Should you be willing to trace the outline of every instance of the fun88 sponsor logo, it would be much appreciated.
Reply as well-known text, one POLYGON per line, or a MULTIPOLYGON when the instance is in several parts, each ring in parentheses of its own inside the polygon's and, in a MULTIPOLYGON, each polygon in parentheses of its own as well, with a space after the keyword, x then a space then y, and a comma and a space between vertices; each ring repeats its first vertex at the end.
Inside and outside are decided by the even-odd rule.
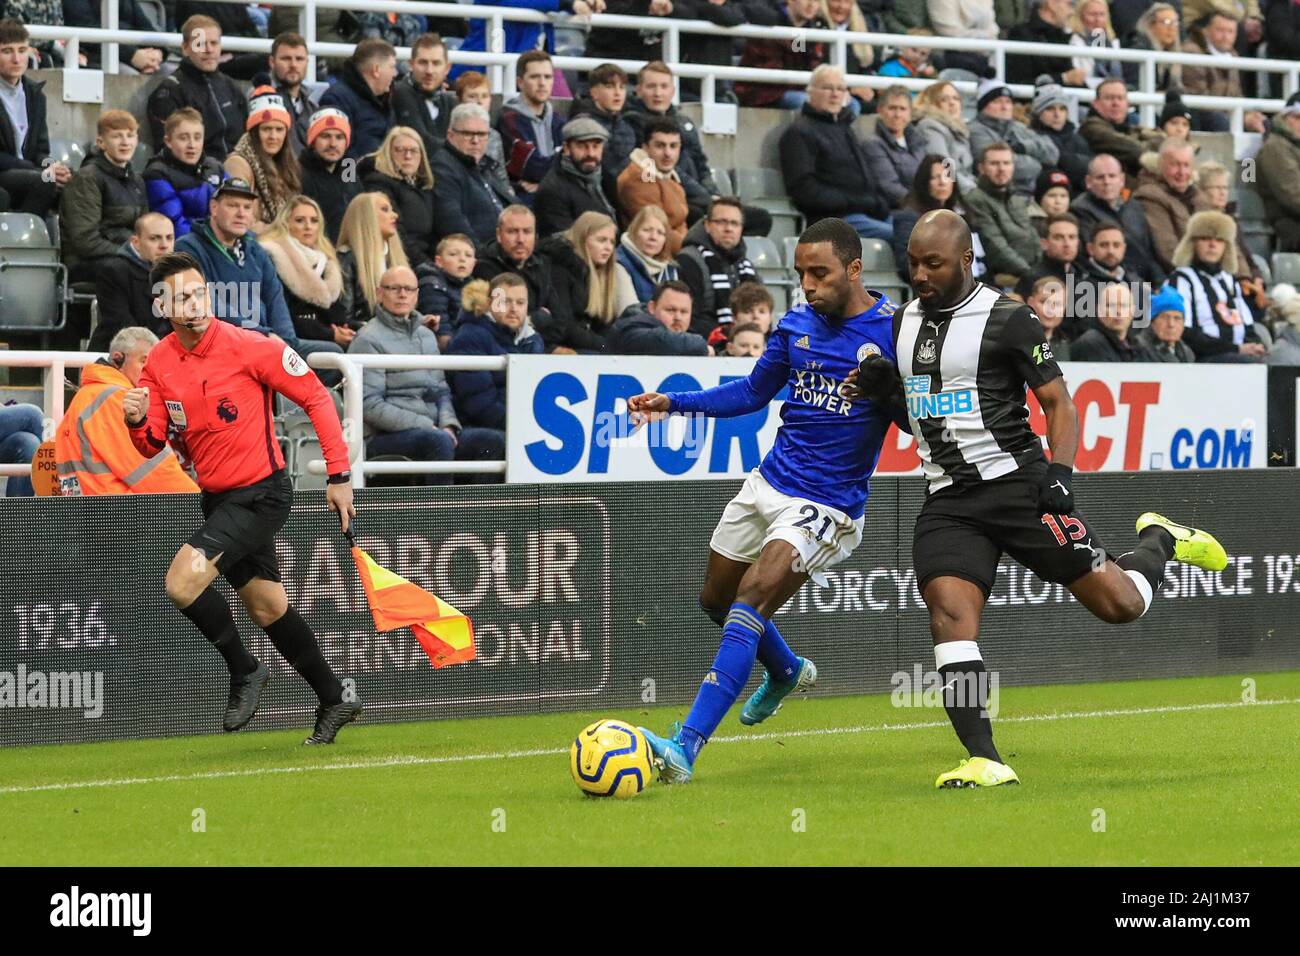
POLYGON ((914 375, 905 378, 905 392, 910 416, 917 420, 940 417, 974 411, 973 389, 943 391, 935 393, 930 392, 931 379, 929 375, 914 375))

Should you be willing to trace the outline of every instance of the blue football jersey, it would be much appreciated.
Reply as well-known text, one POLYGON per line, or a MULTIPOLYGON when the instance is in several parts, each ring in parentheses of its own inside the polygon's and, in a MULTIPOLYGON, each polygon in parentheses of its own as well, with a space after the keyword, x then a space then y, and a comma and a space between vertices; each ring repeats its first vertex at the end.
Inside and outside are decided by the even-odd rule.
POLYGON ((863 514, 869 485, 891 417, 886 410, 863 398, 852 402, 842 396, 844 380, 870 352, 896 362, 891 321, 897 306, 878 292, 877 301, 871 310, 842 320, 829 320, 805 304, 790 310, 781 321, 750 376, 702 391, 669 393, 672 411, 728 418, 758 410, 786 390, 776 442, 760 464, 761 475, 779 492, 833 507, 856 519, 863 514))

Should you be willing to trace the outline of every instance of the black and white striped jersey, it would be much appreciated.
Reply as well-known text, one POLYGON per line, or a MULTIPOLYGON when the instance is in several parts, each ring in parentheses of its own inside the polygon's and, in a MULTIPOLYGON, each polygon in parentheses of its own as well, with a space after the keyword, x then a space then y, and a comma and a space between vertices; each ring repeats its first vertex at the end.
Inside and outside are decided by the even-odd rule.
POLYGON ((1026 388, 1044 384, 1062 375, 1034 312, 1027 306, 979 283, 967 298, 951 309, 923 311, 919 298, 911 301, 894 315, 894 336, 898 365, 904 383, 909 417, 930 492, 953 486, 967 486, 1006 475, 1025 465, 1044 459, 1041 443, 1028 424, 1026 388))

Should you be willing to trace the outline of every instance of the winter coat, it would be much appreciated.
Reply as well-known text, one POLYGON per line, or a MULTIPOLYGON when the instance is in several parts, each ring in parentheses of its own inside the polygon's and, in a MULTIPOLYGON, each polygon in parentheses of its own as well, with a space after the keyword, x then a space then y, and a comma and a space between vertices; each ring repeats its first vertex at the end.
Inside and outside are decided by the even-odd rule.
POLYGON ((146 327, 160 336, 170 331, 169 323, 154 315, 152 288, 149 278, 150 267, 130 246, 129 242, 123 244, 114 256, 98 261, 95 271, 95 287, 99 313, 99 318, 89 342, 89 351, 107 351, 112 338, 125 327, 146 327))
POLYGON ((970 131, 965 121, 934 110, 918 109, 916 127, 925 139, 927 152, 939 155, 951 161, 955 171, 958 185, 963 194, 975 188, 977 175, 971 146, 970 131))
POLYGON ((1170 345, 1158 339, 1150 329, 1144 329, 1138 337, 1138 341, 1146 353, 1145 360, 1150 362, 1172 364, 1190 364, 1196 362, 1196 356, 1192 349, 1183 341, 1179 341, 1170 345))
POLYGON ((539 252, 551 261, 552 281, 558 284, 562 283, 567 286, 566 295, 570 303, 574 321, 593 336, 603 341, 613 320, 619 314, 616 310, 609 323, 587 311, 588 296, 590 289, 590 273, 587 264, 578 254, 568 239, 561 235, 551 235, 541 239, 538 245, 539 252))
MULTIPOLYGON (((363 394, 362 411, 365 437, 417 428, 461 428, 445 373, 439 369, 395 369, 366 368, 363 374, 363 394)), ((435 356, 440 354, 436 335, 424 325, 421 314, 414 311, 405 316, 395 316, 381 306, 376 309, 375 317, 356 336, 349 347, 350 354, 407 355, 435 356)))
POLYGON ((985 259, 988 270, 994 274, 1009 274, 1019 278, 1029 274, 1038 266, 1041 258, 1041 247, 1038 234, 1030 220, 1029 213, 1030 202, 1026 197, 1012 192, 1008 187, 996 187, 985 177, 981 177, 976 190, 964 197, 971 224, 980 234, 985 251, 985 259))
POLYGON ((743 238, 731 250, 723 250, 714 243, 701 220, 690 230, 677 260, 681 280, 690 287, 692 294, 692 311, 690 331, 707 338, 716 326, 732 321, 732 311, 729 303, 731 292, 742 283, 761 281, 747 254, 746 244, 743 238))
POLYGON ((1011 187, 1017 192, 1031 197, 1041 170, 1045 167, 1055 167, 1059 160, 1059 152, 1055 142, 1033 131, 1028 126, 1015 120, 996 119, 982 113, 976 116, 970 126, 972 152, 978 164, 985 148, 997 142, 1004 142, 1011 146, 1014 153, 1014 176, 1011 187))
POLYGON ((119 167, 97 151, 93 151, 61 192, 60 215, 62 226, 62 259, 69 268, 86 260, 116 255, 122 243, 131 238, 137 218, 150 210, 144 180, 130 165, 119 167))
POLYGON ((1071 37, 1070 31, 1049 23, 1036 13, 1031 13, 1028 20, 1008 26, 1006 38, 1015 41, 1035 43, 1058 44, 1063 47, 1061 55, 1053 56, 1034 54, 1011 54, 1006 57, 1006 82, 1013 84, 1034 85, 1039 75, 1050 75, 1053 83, 1064 84, 1063 74, 1073 69, 1068 47, 1071 37))
POLYGON ((459 323, 462 306, 462 290, 468 279, 458 279, 449 276, 432 262, 418 264, 415 270, 419 288, 417 308, 425 316, 435 315, 440 317, 439 334, 452 334, 459 323))
MULTIPOLYGON (((629 96, 623 114, 635 130, 633 148, 641 144, 644 127, 651 119, 666 118, 676 123, 682 134, 681 151, 677 168, 679 174, 696 182, 712 195, 720 194, 711 170, 711 165, 702 145, 698 128, 693 120, 681 113, 672 105, 662 113, 651 112, 636 96, 629 96)), ((621 172, 624 167, 619 167, 615 172, 621 172)))
POLYGON ((150 210, 167 216, 173 223, 175 238, 179 239, 190 231, 193 221, 207 217, 209 203, 217 187, 227 177, 220 162, 210 156, 202 156, 198 164, 193 166, 184 164, 165 147, 150 160, 143 174, 150 210))
MULTIPOLYGON (((1240 73, 1238 69, 1182 65, 1183 90, 1186 94, 1229 97, 1238 97, 1242 96, 1240 73)), ((1182 45, 1181 52, 1199 55, 1209 55, 1208 43, 1202 39, 1198 40, 1194 33, 1182 45)))
POLYGON ((1130 200, 1121 204, 1117 211, 1091 193, 1084 191, 1072 201, 1070 210, 1079 219, 1081 244, 1090 240, 1092 231, 1100 221, 1115 221, 1119 223, 1125 235, 1126 251, 1123 262, 1124 268, 1157 287, 1163 283, 1166 272, 1157 261, 1149 224, 1141 203, 1130 200))
POLYGON ((597 168, 597 185, 590 184, 562 154, 543 179, 532 200, 538 236, 546 236, 567 230, 583 212, 592 211, 607 215, 617 223, 618 217, 615 177, 611 176, 602 168, 597 168))
POLYGON ((897 141, 881 122, 877 121, 874 136, 866 140, 864 144, 872 182, 885 197, 892 208, 896 208, 911 189, 918 167, 929 151, 925 139, 914 124, 909 124, 904 131, 905 146, 900 146, 897 141))
MULTIPOLYGON (((544 350, 543 340, 527 322, 517 334, 495 322, 490 315, 465 314, 447 349, 449 355, 496 356, 510 354, 541 354, 544 350)), ((457 410, 465 426, 506 429, 506 371, 458 371, 449 373, 457 410)))
POLYGON ((260 244, 270 258, 282 283, 286 305, 296 332, 300 339, 334 342, 334 326, 346 324, 347 318, 343 296, 341 272, 337 257, 327 259, 323 275, 318 276, 295 245, 287 239, 260 240, 260 244))
POLYGON ((1138 201, 1146 214, 1157 262, 1167 273, 1173 271, 1173 252, 1185 233, 1189 219, 1194 213, 1212 208, 1208 200, 1194 183, 1182 194, 1174 193, 1159 176, 1144 172, 1139 179, 1139 185, 1132 195, 1132 200, 1138 201))
POLYGON ((1071 342, 1071 357, 1074 362, 1144 362, 1149 360, 1146 349, 1131 332, 1123 341, 1111 330, 1101 325, 1096 325, 1071 342))
MULTIPOLYGON (((809 71, 828 60, 825 43, 819 41, 800 43, 785 39, 760 40, 750 39, 745 42, 740 62, 741 67, 778 70, 809 71)), ((760 107, 777 105, 787 91, 797 91, 799 87, 765 83, 735 82, 735 92, 741 106, 760 107)), ((818 15, 801 26, 806 29, 829 29, 829 25, 818 15)), ((793 25, 786 9, 779 24, 784 27, 793 25)))
POLYGON ((378 96, 372 91, 351 60, 343 64, 338 81, 332 84, 321 97, 321 108, 332 107, 342 110, 351 123, 351 137, 345 156, 357 160, 378 150, 387 132, 394 125, 390 91, 378 96))
POLYGON ((552 100, 546 103, 540 116, 535 115, 522 96, 514 96, 503 105, 495 125, 502 137, 506 168, 512 182, 521 181, 540 183, 549 171, 562 143, 561 130, 565 121, 558 113, 552 100))
POLYGON ((1091 108, 1079 128, 1079 133, 1090 145, 1093 155, 1110 154, 1118 160, 1130 176, 1137 176, 1142 169, 1141 158, 1144 153, 1157 151, 1162 143, 1165 136, 1161 132, 1129 123, 1114 124, 1091 108))
POLYGON ((458 104, 455 93, 445 90, 437 90, 429 94, 417 86, 412 75, 408 74, 394 82, 391 92, 391 101, 395 125, 407 126, 413 129, 422 137, 427 155, 431 158, 444 147, 452 109, 458 104), (431 104, 437 113, 436 119, 430 111, 431 104))
POLYGON ((686 191, 676 170, 665 173, 659 171, 645 151, 639 148, 633 151, 629 164, 619 175, 617 181, 617 193, 620 209, 628 223, 643 206, 658 205, 668 217, 669 228, 666 254, 674 256, 681 247, 687 231, 688 208, 686 191))
MULTIPOLYGON (((493 51, 517 54, 536 49, 555 51, 554 26, 549 23, 541 24, 532 22, 504 21, 500 37, 491 37, 493 51)), ((473 0, 475 5, 501 6, 528 9, 542 13, 572 12, 573 0, 473 0)), ((480 18, 469 20, 469 29, 459 48, 463 51, 486 52, 488 48, 490 20, 480 18)), ((454 66, 449 73, 447 82, 452 83, 467 69, 483 72, 482 67, 454 66)))
MULTIPOLYGON (((628 117, 627 109, 615 114, 602 110, 589 98, 575 99, 570 110, 570 120, 586 115, 598 121, 609 135, 602 154, 602 165, 605 170, 616 177, 628 163, 631 152, 637 147, 638 130, 628 117)), ((609 31, 624 34, 636 31, 609 31)))
POLYGON ((336 242, 344 214, 352 199, 364 191, 352 163, 336 162, 332 169, 312 149, 306 149, 300 156, 303 194, 315 199, 321 207, 326 231, 332 242, 336 242))
POLYGON ((176 252, 188 252, 198 261, 209 285, 222 284, 220 294, 211 295, 211 306, 215 317, 246 329, 275 334, 296 350, 298 339, 284 297, 283 286, 268 254, 250 233, 239 239, 233 251, 218 242, 205 220, 196 221, 191 232, 176 242, 176 252), (247 312, 243 309, 243 289, 259 289, 259 298, 247 312))
POLYGON ((1273 346, 1265 358, 1266 363, 1272 365, 1300 366, 1300 329, 1288 324, 1277 335, 1273 346))
POLYGON ((1074 123, 1068 120, 1060 130, 1053 130, 1042 124, 1036 116, 1031 124, 1031 130, 1053 142, 1058 151, 1057 168, 1066 173, 1071 182, 1071 191, 1076 195, 1085 188, 1085 178, 1088 166, 1093 156, 1089 143, 1079 133, 1074 123))
POLYGON ((398 216, 398 232, 408 259, 413 266, 426 261, 431 261, 434 247, 435 213, 435 194, 432 187, 424 187, 401 178, 385 175, 374 168, 372 159, 367 157, 359 166, 364 191, 378 191, 386 194, 398 216))
POLYGON ((622 316, 615 322, 607 338, 606 353, 614 355, 703 356, 709 354, 706 339, 692 332, 672 332, 651 314, 639 312, 622 316))
POLYGON ((47 121, 47 103, 43 91, 44 82, 35 80, 30 75, 24 75, 21 81, 23 87, 27 121, 27 131, 23 143, 16 143, 16 133, 7 109, 0 107, 0 172, 16 169, 34 170, 41 168, 42 162, 49 156, 50 148, 47 121))
POLYGON ((841 217, 850 213, 861 213, 881 221, 889 215, 889 205, 873 181, 866 147, 853 130, 851 117, 843 110, 836 117, 805 104, 796 119, 782 132, 779 142, 780 163, 786 191, 793 203, 809 222, 829 216, 841 217))
MULTIPOLYGON (((636 248, 629 233, 624 233, 616 250, 616 257, 624 269, 632 294, 636 301, 643 305, 649 301, 653 294, 654 289, 659 283, 679 278, 679 273, 676 263, 672 260, 651 260, 636 248)), ((625 298, 627 293, 622 293, 619 298, 625 298)))
POLYGON ((928 0, 925 4, 930 25, 937 36, 994 39, 998 37, 998 25, 992 0, 928 0))
POLYGON ((247 100, 237 83, 222 72, 205 73, 183 58, 176 71, 156 86, 148 99, 147 112, 155 151, 164 149, 164 125, 167 118, 178 109, 189 106, 196 109, 203 115, 205 135, 204 153, 220 161, 224 160, 243 134, 248 114, 247 100))
POLYGON ((1264 19, 1264 30, 1270 58, 1300 60, 1300 4, 1292 0, 1266 0, 1263 7, 1264 19))
POLYGON ((517 201, 515 194, 494 175, 495 161, 486 156, 476 164, 470 157, 449 144, 434 156, 431 163, 434 179, 434 237, 439 238, 455 233, 468 234, 480 247, 492 241, 500 213, 507 206, 517 201))
POLYGON ((1271 222, 1276 223, 1281 219, 1300 220, 1300 156, 1300 139, 1281 121, 1275 120, 1256 157, 1257 171, 1257 190, 1271 222))
POLYGON ((561 346, 578 350, 599 351, 603 344, 602 340, 574 318, 573 305, 570 298, 570 284, 565 276, 557 274, 549 257, 537 251, 524 262, 518 264, 506 257, 497 241, 493 240, 484 247, 476 261, 474 277, 489 280, 504 272, 514 272, 524 279, 528 287, 531 323, 544 341, 548 351, 561 346))

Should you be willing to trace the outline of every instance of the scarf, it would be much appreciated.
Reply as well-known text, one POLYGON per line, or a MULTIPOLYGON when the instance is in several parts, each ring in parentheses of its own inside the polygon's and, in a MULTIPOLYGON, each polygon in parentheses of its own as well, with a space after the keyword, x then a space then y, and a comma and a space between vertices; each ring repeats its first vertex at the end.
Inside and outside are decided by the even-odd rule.
POLYGON ((959 139, 969 140, 969 127, 961 116, 954 117, 936 108, 927 108, 923 107, 917 110, 918 118, 930 118, 951 130, 959 139))
POLYGON ((629 161, 639 167, 644 177, 652 173, 656 182, 671 180, 681 183, 681 178, 675 168, 666 173, 659 171, 654 161, 643 148, 638 147, 630 154, 629 161))
POLYGON ((1237 280, 1220 266, 1208 266, 1194 260, 1191 265, 1176 269, 1172 278, 1175 288, 1182 294, 1187 305, 1188 325, 1194 325, 1209 338, 1222 339, 1226 331, 1233 344, 1239 346, 1244 343, 1247 326, 1253 324, 1253 315, 1237 280))
POLYGON ((672 265, 672 261, 655 259, 642 252, 634 243, 630 232, 624 232, 619 243, 638 261, 644 266, 647 273, 655 283, 660 282, 660 276, 672 265))
POLYGON ((598 202, 605 213, 617 223, 618 215, 609 202, 601 187, 602 167, 598 165, 595 169, 588 173, 583 172, 572 160, 567 154, 562 154, 560 165, 562 171, 580 183, 585 191, 598 202))
POLYGON ((286 234, 279 239, 271 239, 261 243, 271 260, 276 272, 285 288, 297 298, 321 309, 327 309, 339 298, 342 288, 341 272, 337 263, 328 259, 323 252, 305 246, 291 236, 286 234))
MULTIPOLYGON (((275 168, 266 166, 260 160, 251 138, 252 132, 246 132, 238 141, 233 152, 247 162, 253 174, 254 188, 258 195, 261 220, 267 223, 273 222, 284 204, 291 196, 290 190, 275 168)), ((285 148, 289 148, 287 142, 285 148)))

